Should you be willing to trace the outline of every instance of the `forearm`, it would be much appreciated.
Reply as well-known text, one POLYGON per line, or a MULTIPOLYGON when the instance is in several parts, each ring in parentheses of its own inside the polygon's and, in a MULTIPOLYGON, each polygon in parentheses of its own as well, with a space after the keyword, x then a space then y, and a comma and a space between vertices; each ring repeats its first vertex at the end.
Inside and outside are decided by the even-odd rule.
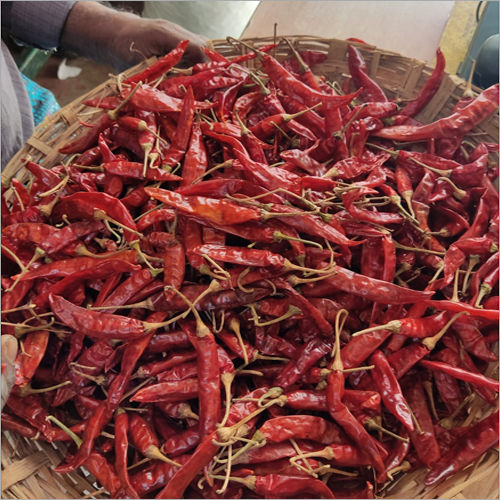
POLYGON ((135 15, 114 10, 92 1, 81 1, 76 3, 67 18, 61 39, 60 47, 97 61, 119 66, 123 51, 123 47, 115 47, 126 33, 122 33, 130 24, 142 20, 135 15))
POLYGON ((148 57, 163 55, 176 46, 179 41, 188 39, 190 43, 185 55, 185 63, 193 63, 204 59, 201 48, 205 41, 204 37, 190 32, 178 25, 163 19, 152 19, 142 18, 133 14, 113 10, 96 2, 82 1, 75 4, 67 19, 61 40, 61 47, 92 59, 112 65, 115 69, 122 70, 148 57))

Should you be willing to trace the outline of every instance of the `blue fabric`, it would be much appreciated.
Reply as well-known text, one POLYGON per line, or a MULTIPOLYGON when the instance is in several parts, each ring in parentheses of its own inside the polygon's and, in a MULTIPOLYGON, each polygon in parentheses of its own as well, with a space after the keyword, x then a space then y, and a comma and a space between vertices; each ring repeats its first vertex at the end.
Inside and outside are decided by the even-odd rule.
POLYGON ((25 76, 21 74, 24 83, 30 100, 35 126, 36 126, 43 121, 45 117, 60 109, 60 107, 53 93, 34 82, 25 76))

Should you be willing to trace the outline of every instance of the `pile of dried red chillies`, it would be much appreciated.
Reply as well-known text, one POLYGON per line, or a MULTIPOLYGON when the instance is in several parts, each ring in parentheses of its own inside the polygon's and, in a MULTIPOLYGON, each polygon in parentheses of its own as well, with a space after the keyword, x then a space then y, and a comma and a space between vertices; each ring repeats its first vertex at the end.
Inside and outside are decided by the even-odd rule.
POLYGON ((474 98, 461 98, 450 116, 424 126, 415 119, 440 87, 445 60, 438 50, 436 67, 414 100, 390 99, 370 76, 360 50, 348 46, 349 74, 333 83, 309 69, 327 57, 317 51, 294 52, 280 63, 270 54, 274 44, 230 59, 207 49, 209 61, 185 70, 175 70, 188 44, 184 42, 144 71, 119 82, 116 95, 86 101, 101 117, 60 150, 67 158, 53 168, 27 160, 28 181, 5 180, 2 195, 2 334, 14 334, 20 341, 15 387, 2 414, 2 427, 32 439, 67 443, 67 456, 55 470, 62 473, 85 467, 113 498, 374 498, 410 469, 427 468, 426 485, 432 485, 476 462, 498 442, 496 355, 498 336, 498 241, 497 144, 483 142, 476 126, 498 110, 498 83, 474 98), (253 58, 255 71, 241 64, 253 58))

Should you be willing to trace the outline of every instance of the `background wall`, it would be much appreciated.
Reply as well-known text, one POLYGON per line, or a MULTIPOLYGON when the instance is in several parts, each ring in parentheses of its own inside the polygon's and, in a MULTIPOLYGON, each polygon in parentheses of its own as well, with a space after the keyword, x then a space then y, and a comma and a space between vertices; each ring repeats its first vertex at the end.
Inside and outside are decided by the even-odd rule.
POLYGON ((176 23, 193 32, 202 34, 209 38, 223 38, 227 36, 240 37, 248 22, 260 2, 256 1, 202 1, 148 1, 144 2, 143 16, 153 18, 164 18, 176 23))
POLYGON ((432 63, 434 59, 435 50, 438 45, 455 2, 451 1, 362 1, 355 0, 345 1, 266 1, 260 3, 243 35, 248 37, 273 35, 274 22, 278 23, 277 30, 279 35, 295 34, 314 35, 341 39, 355 37, 377 46, 432 63))

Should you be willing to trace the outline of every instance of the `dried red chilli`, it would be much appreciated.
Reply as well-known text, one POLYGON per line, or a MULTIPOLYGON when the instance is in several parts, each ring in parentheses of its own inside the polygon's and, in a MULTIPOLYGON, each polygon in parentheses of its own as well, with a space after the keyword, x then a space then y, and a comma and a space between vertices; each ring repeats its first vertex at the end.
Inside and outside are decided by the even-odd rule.
MULTIPOLYGON (((447 450, 435 417, 457 419, 466 381, 490 405, 498 384, 483 375, 484 365, 473 360, 495 361, 491 346, 498 310, 497 196, 491 182, 497 173, 489 167, 495 148, 485 143, 472 148, 461 136, 493 110, 495 87, 435 125, 429 141, 416 147, 377 140, 394 129, 384 128, 381 119, 401 123, 414 138, 433 127, 416 128, 403 118, 419 111, 436 90, 442 70, 442 58, 420 94, 400 112, 369 76, 359 57, 352 75, 355 86, 363 82, 362 104, 357 93, 341 97, 306 67, 314 58, 301 65, 252 52, 234 60, 209 52, 213 62, 195 67, 192 73, 153 83, 186 48, 182 41, 173 52, 130 81, 144 84, 88 104, 111 110, 89 132, 63 150, 83 153, 52 170, 28 162, 32 183, 13 181, 2 191, 3 255, 8 266, 2 277, 2 317, 4 333, 15 333, 23 343, 18 359, 17 383, 6 409, 5 426, 31 437, 52 441, 72 439, 64 431, 42 421, 50 413, 70 422, 75 409, 83 420, 69 429, 85 438, 77 454, 68 454, 61 471, 83 464, 115 496, 231 496, 279 494, 325 496, 373 495, 374 483, 366 482, 365 467, 375 466, 379 482, 396 477, 418 458, 440 477, 436 448, 447 450), (354 468, 359 474, 346 489, 335 479, 317 483, 329 466, 354 468), (343 366, 329 362, 335 320, 343 307, 351 312, 336 340, 343 366), (132 473, 151 444, 180 464, 157 463, 132 473), (255 57, 270 80, 264 83, 235 64, 255 57), (436 400, 437 407, 423 405, 423 381, 436 400), (444 143, 451 130, 461 138, 451 146, 444 143), (146 433, 122 433, 133 422, 146 433), (16 225, 30 223, 31 232, 15 231, 16 225), (410 427, 410 443, 396 418, 410 427), (249 130, 261 131, 267 142, 255 138, 249 130), (36 250, 37 245, 50 254, 50 262, 36 250), (115 442, 99 434, 110 435, 115 422, 115 442), (127 437, 139 453, 128 450, 127 437), (353 444, 343 444, 345 432, 353 444), (420 382, 409 388, 407 380, 420 382)), ((483 451, 491 446, 487 439, 477 447, 483 451)))

